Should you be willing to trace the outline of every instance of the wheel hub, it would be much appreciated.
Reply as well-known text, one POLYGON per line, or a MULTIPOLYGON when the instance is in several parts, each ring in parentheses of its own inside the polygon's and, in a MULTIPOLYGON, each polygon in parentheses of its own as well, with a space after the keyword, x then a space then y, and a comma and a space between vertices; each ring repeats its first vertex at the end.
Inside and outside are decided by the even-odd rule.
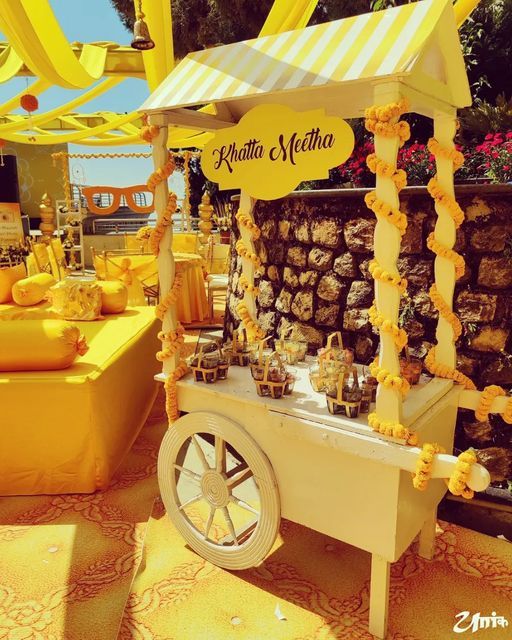
POLYGON ((230 497, 230 491, 226 483, 224 476, 220 473, 212 470, 204 473, 201 479, 201 487, 204 498, 208 501, 210 505, 217 508, 221 508, 228 505, 230 497))

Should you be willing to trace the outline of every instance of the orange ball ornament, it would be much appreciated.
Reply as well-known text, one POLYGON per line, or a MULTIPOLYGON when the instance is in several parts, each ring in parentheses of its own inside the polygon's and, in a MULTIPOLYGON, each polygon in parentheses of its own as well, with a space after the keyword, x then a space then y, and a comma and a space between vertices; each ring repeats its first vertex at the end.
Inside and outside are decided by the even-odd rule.
POLYGON ((37 97, 31 94, 24 94, 20 100, 20 106, 24 109, 29 113, 37 110, 39 106, 37 97))

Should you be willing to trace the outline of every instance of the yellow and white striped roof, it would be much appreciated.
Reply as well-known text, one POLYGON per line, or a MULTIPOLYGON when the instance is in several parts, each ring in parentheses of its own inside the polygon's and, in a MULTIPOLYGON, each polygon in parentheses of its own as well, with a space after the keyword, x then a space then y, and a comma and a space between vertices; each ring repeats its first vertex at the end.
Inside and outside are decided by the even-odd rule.
MULTIPOLYGON (((232 101, 306 89, 324 88, 329 85, 367 81, 387 77, 403 77, 409 74, 426 48, 441 19, 449 15, 453 22, 450 37, 458 40, 451 0, 423 0, 418 2, 398 7, 292 31, 245 41, 189 54, 181 62, 140 108, 144 111, 160 111, 220 101, 232 101)), ((459 63, 463 61, 458 46, 459 63)), ((465 70, 462 62, 462 72, 465 80, 465 70)), ((467 94, 461 100, 467 103, 467 94)))

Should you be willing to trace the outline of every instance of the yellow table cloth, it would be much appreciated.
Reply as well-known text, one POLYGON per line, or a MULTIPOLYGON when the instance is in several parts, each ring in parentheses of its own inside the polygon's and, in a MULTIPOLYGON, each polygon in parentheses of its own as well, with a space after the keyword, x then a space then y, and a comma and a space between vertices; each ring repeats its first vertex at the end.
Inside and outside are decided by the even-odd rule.
MULTIPOLYGON (((104 320, 89 322, 77 322, 90 347, 88 353, 78 358, 70 368, 58 371, 0 373, 0 495, 26 495, 76 493, 87 493, 106 488, 113 474, 132 445, 144 423, 155 397, 157 387, 153 378, 160 368, 154 354, 160 346, 157 335, 160 323, 155 319, 153 307, 128 308, 123 314, 110 316, 104 320)), ((12 306, 0 305, 0 310, 12 310, 12 306)))
MULTIPOLYGON (((208 317, 208 307, 202 265, 202 258, 199 254, 177 252, 174 256, 177 267, 182 269, 184 276, 184 281, 177 304, 177 312, 179 321, 186 324, 196 321, 201 321, 208 317)), ((156 257, 150 253, 127 253, 116 254, 109 253, 105 259, 100 255, 96 255, 94 265, 98 277, 104 279, 120 279, 130 288, 136 278, 145 287, 155 287, 158 281, 158 269, 156 257)))

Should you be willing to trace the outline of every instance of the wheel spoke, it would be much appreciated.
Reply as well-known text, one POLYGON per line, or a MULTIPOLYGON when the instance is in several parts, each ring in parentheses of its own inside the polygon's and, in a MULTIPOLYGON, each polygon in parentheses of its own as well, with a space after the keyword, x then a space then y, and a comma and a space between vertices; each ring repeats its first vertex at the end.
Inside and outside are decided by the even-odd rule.
POLYGON ((238 546, 238 541, 236 535, 235 529, 230 515, 228 510, 227 507, 222 507, 222 511, 224 515, 225 520, 228 527, 231 535, 233 539, 234 546, 238 546))
POLYGON ((216 510, 216 507, 212 506, 210 508, 210 513, 206 524, 204 536, 205 540, 207 540, 209 535, 209 534, 213 521, 216 510))
POLYGON ((198 494, 192 498, 191 498, 179 506, 179 510, 183 510, 188 506, 189 506, 202 499, 203 496, 201 492, 200 494, 198 494))
POLYGON ((207 471, 211 469, 207 462, 205 454, 195 434, 194 433, 191 437, 193 443, 197 454, 199 458, 204 471, 207 471))
POLYGON ((226 448, 224 440, 219 436, 215 436, 215 453, 216 471, 220 473, 226 473, 226 448))
POLYGON ((230 498, 231 501, 236 504, 240 507, 258 516, 260 515, 260 512, 243 500, 240 499, 233 495, 231 495, 230 498))
POLYGON ((188 477, 198 482, 200 482, 202 477, 198 474, 175 463, 174 467, 188 477))
POLYGON ((227 479, 226 483, 229 488, 233 489, 245 481, 253 476, 251 469, 246 467, 239 471, 227 479))

